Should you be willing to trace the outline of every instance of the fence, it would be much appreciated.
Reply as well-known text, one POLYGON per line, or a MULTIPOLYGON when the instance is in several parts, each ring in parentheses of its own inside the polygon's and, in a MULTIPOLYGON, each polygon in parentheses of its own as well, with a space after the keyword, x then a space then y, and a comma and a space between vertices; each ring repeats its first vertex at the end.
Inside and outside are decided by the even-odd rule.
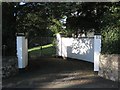
POLYGON ((69 38, 61 37, 60 34, 57 34, 57 50, 56 48, 57 52, 56 50, 57 53, 55 53, 59 56, 63 56, 61 57, 65 58, 67 57, 76 59, 81 60, 82 60, 94 63, 94 71, 98 71, 99 69, 99 57, 101 49, 101 37, 100 35, 96 35, 93 37, 87 37, 73 38, 69 38))

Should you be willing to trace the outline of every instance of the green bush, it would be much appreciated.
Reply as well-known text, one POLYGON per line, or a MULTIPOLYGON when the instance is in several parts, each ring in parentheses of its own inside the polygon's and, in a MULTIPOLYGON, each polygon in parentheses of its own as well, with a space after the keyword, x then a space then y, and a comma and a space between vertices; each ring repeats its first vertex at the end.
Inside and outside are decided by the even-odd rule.
POLYGON ((118 27, 110 26, 106 26, 102 31, 102 51, 101 49, 102 53, 107 54, 120 54, 120 28, 118 27))
POLYGON ((101 52, 105 54, 120 54, 120 13, 119 15, 120 11, 120 7, 118 3, 112 3, 112 6, 108 6, 108 11, 104 13, 102 20, 103 22, 102 27, 102 31, 101 29, 102 33, 102 48, 101 52))

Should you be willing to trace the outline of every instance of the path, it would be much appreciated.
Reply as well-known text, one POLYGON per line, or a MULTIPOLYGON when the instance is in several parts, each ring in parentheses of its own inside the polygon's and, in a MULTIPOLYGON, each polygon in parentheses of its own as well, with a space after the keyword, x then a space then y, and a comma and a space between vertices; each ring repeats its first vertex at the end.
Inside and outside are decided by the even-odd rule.
POLYGON ((27 70, 19 72, 19 74, 11 78, 4 80, 3 81, 3 88, 117 88, 119 83, 108 80, 102 78, 98 76, 94 73, 93 68, 93 64, 91 63, 86 62, 82 61, 72 60, 73 59, 64 60, 60 58, 39 58, 35 60, 30 60, 30 62, 27 70))

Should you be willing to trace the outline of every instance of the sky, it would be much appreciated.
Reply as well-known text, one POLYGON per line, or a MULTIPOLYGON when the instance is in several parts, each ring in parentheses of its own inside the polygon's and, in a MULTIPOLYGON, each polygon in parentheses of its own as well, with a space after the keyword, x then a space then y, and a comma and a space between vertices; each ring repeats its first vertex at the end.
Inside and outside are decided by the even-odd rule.
POLYGON ((24 2, 20 2, 20 5, 24 5, 25 3, 24 2))

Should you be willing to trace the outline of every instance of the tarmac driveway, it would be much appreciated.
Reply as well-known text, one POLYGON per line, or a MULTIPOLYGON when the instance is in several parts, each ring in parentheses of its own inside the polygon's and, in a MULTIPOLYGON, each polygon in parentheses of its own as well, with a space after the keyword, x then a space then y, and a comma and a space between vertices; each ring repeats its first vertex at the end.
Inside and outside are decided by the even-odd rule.
POLYGON ((3 88, 118 88, 118 83, 116 82, 110 81, 112 80, 107 80, 98 76, 97 75, 93 70, 93 64, 91 63, 79 60, 80 61, 71 59, 64 60, 60 58, 38 58, 34 60, 29 60, 29 64, 27 69, 25 70, 20 71, 16 76, 3 80, 3 88))

